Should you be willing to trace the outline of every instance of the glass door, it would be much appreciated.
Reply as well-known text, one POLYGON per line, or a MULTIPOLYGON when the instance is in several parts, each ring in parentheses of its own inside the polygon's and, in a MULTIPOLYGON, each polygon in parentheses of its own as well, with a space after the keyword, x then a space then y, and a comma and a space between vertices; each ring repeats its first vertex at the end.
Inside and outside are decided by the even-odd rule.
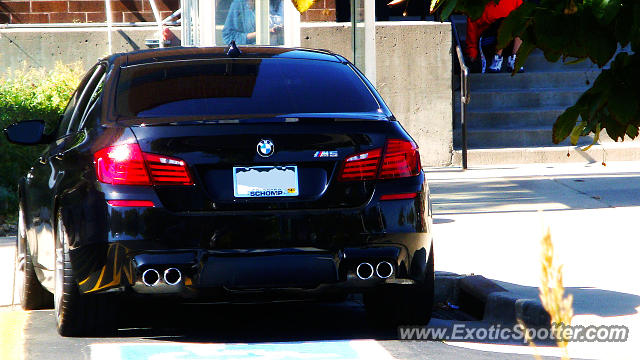
POLYGON ((216 22, 215 33, 215 42, 220 45, 227 44, 234 40, 238 45, 284 45, 284 32, 285 28, 284 19, 284 0, 216 0, 216 7, 215 18, 216 22))

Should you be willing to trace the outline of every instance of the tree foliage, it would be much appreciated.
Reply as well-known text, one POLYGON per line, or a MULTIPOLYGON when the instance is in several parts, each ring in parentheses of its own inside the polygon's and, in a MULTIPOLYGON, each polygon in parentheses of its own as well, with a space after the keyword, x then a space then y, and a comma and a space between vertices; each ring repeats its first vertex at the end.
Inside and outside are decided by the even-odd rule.
MULTIPOLYGON (((77 86, 82 70, 79 63, 65 66, 58 62, 53 70, 48 72, 43 69, 28 69, 25 64, 21 69, 9 70, 6 78, 0 79, 0 130, 15 122, 37 119, 44 120, 47 124, 47 131, 51 131, 56 125, 71 95, 77 86)), ((23 176, 43 150, 43 146, 25 146, 10 144, 4 136, 0 136, 0 217, 6 213, 14 212, 17 208, 17 186, 19 178, 23 176)))
MULTIPOLYGON (((577 101, 557 118, 553 127, 553 142, 558 143, 569 137, 574 146, 580 137, 593 133, 597 141, 601 129, 606 131, 613 140, 624 140, 625 135, 634 138, 638 136, 640 123, 640 57, 637 53, 640 48, 640 0, 541 0, 537 1, 527 1, 504 20, 498 32, 498 47, 506 46, 516 35, 524 41, 518 53, 516 69, 523 65, 530 53, 537 48, 542 50, 547 61, 579 62, 588 59, 604 69, 591 86, 577 101), (623 49, 613 58, 619 48, 623 49)), ((480 17, 488 1, 497 2, 501 0, 431 0, 431 9, 440 11, 441 19, 446 19, 455 11, 465 13, 473 19, 480 17)))

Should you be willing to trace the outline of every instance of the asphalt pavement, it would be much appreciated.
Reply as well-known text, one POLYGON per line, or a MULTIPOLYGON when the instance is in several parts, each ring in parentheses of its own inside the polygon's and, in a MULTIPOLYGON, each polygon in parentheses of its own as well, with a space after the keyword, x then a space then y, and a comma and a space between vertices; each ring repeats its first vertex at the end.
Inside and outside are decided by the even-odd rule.
MULTIPOLYGON (((633 358, 640 343, 640 287, 635 276, 640 266, 636 260, 640 246, 635 225, 640 217, 640 163, 582 164, 477 167, 464 171, 454 168, 427 169, 434 202, 436 269, 461 274, 481 274, 524 298, 536 298, 540 272, 540 239, 547 226, 551 229, 558 260, 564 264, 564 284, 575 299, 575 324, 596 325, 627 325, 630 330, 628 342, 620 343, 570 343, 569 348, 573 358, 604 359, 633 358)), ((399 341, 397 329, 381 328, 368 323, 358 297, 339 304, 313 303, 289 303, 260 305, 186 306, 167 303, 129 304, 121 314, 123 327, 116 338, 60 338, 55 331, 55 321, 51 310, 25 312, 11 305, 12 271, 15 251, 12 239, 0 239, 0 353, 3 359, 204 359, 219 358, 322 359, 532 359, 532 353, 559 357, 560 351, 549 344, 541 344, 535 349, 516 341, 467 339, 456 341, 399 341)), ((484 322, 458 318, 454 312, 439 309, 428 328, 451 328, 457 324, 473 327, 489 327, 484 322)))

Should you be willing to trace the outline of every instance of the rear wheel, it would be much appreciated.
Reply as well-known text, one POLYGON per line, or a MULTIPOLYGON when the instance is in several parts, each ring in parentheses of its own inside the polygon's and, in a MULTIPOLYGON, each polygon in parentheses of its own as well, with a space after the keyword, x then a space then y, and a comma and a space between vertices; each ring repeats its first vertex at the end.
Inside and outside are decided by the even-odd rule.
POLYGON ((57 215, 57 225, 55 281, 55 293, 54 300, 57 329, 61 336, 85 336, 110 335, 115 334, 117 327, 117 307, 115 299, 107 294, 81 294, 73 274, 69 254, 67 233, 60 213, 57 215))
POLYGON ((52 294, 43 287, 37 278, 26 238, 26 230, 22 205, 20 204, 18 214, 17 254, 16 263, 16 273, 17 277, 16 282, 19 288, 17 289, 20 299, 21 306, 25 310, 34 310, 51 308, 53 300, 52 294))
POLYGON ((433 245, 432 245, 425 272, 425 278, 424 282, 412 286, 402 285, 388 285, 370 293, 365 294, 364 298, 364 302, 368 316, 376 323, 384 325, 427 325, 431 319, 434 293, 434 264, 433 245))

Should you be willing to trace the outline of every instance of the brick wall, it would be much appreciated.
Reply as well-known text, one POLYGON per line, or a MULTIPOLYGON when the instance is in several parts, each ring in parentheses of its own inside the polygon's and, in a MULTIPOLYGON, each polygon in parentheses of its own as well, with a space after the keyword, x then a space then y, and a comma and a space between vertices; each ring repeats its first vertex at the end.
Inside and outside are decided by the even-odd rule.
MULTIPOLYGON (((24 24, 35 23, 63 23, 106 22, 105 2, 101 0, 0 0, 0 23, 24 24)), ((148 0, 111 0, 112 13, 114 22, 134 22, 155 21, 150 4, 148 0)), ((329 21, 336 21, 336 0, 317 0, 308 11, 301 15, 301 21, 306 22, 329 21)), ((156 0, 163 19, 180 7, 180 0, 156 0)))
MULTIPOLYGON (((106 22, 105 0, 68 0, 64 1, 54 0, 0 0, 0 23, 10 23, 14 24, 29 23, 65 23, 106 22)), ((149 0, 111 0, 113 22, 134 22, 155 21, 149 0)), ((180 0, 155 0, 163 19, 180 7, 180 0)))
MULTIPOLYGON (((308 11, 301 15, 301 22, 318 22, 327 21, 332 22, 336 21, 336 0, 317 0, 308 11)), ((290 0, 283 0, 288 1, 290 0)))

